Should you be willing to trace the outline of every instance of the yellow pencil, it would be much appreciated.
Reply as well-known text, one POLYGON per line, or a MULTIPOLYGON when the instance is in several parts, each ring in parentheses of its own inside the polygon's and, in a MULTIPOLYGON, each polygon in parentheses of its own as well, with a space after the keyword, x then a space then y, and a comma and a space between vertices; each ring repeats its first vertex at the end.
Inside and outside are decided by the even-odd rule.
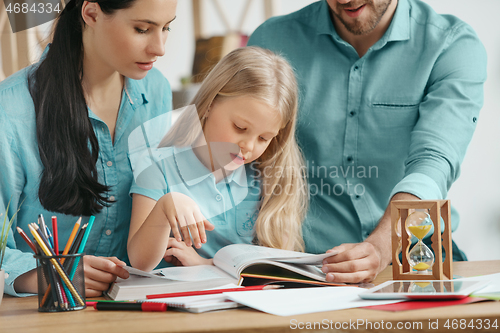
MULTIPOLYGON (((65 284, 73 295, 82 306, 86 305, 85 304, 78 293, 59 263, 55 258, 50 258, 49 260, 57 271, 60 276, 65 284)), ((29 228, 34 237, 37 241, 42 250, 47 256, 51 257, 52 253, 43 240, 37 232, 38 226, 33 226, 29 225, 29 228)))

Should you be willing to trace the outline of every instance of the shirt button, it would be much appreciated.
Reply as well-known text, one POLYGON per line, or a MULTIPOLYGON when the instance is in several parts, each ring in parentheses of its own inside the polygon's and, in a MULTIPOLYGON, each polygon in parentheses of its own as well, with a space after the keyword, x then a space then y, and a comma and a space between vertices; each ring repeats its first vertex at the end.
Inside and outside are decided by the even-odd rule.
POLYGON ((361 196, 360 195, 356 195, 355 197, 356 199, 360 199, 361 196))
POLYGON ((221 195, 218 195, 215 197, 217 201, 221 201, 222 199, 221 195))
POLYGON ((111 201, 115 201, 115 197, 114 196, 110 196, 109 199, 111 201))
POLYGON ((108 229, 109 230, 105 230, 107 231, 105 232, 107 236, 110 236, 112 233, 112 231, 108 229))
POLYGON ((475 117, 473 117, 473 122, 476 123, 477 122, 477 118, 475 117))
POLYGON ((113 162, 111 161, 109 161, 106 163, 108 167, 111 167, 113 164, 113 162))
POLYGON ((360 67, 356 65, 354 68, 354 70, 358 70, 359 68, 360 67))
POLYGON ((356 115, 356 112, 354 111, 350 111, 349 114, 351 117, 352 117, 356 115))
POLYGON ((353 157, 352 156, 348 156, 347 159, 348 162, 352 162, 353 161, 353 157))

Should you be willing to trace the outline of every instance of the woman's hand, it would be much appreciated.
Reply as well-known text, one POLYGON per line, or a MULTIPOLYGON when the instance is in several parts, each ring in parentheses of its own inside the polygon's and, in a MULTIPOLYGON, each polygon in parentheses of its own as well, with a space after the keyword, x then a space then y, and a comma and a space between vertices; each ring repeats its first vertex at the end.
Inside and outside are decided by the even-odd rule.
POLYGON ((107 290, 112 282, 118 277, 125 279, 129 278, 129 273, 122 267, 127 265, 115 257, 98 257, 90 255, 86 255, 84 258, 85 290, 86 297, 94 297, 101 296, 103 292, 107 290))
POLYGON ((202 244, 207 242, 205 230, 213 230, 214 226, 204 217, 195 201, 189 197, 181 193, 176 192, 172 192, 163 196, 159 201, 162 205, 163 210, 171 227, 173 235, 178 242, 182 242, 183 238, 187 248, 192 246, 191 236, 193 238, 194 246, 197 248, 201 248, 202 244))
POLYGON ((183 241, 179 242, 174 238, 170 238, 168 243, 168 247, 165 253, 164 260, 177 266, 183 266, 206 265, 213 265, 213 259, 206 259, 200 256, 191 246, 187 246, 183 241))

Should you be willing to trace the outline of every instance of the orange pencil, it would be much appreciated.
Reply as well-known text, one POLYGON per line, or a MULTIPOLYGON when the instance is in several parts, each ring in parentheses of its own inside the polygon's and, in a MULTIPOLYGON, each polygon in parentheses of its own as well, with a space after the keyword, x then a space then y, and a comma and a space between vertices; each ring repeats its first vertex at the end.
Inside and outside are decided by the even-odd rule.
MULTIPOLYGON (((62 255, 67 255, 76 236, 80 227, 82 217, 80 217, 75 224, 69 238, 63 251, 62 255)), ((63 264, 65 260, 65 258, 62 258, 61 260, 61 264, 63 264)))

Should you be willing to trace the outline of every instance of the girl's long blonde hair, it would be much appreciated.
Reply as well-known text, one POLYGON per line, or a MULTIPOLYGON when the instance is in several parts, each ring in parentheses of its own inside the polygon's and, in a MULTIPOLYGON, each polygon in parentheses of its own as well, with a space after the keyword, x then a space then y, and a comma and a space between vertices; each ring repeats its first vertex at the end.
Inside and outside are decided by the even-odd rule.
MULTIPOLYGON (((215 99, 242 96, 250 96, 265 102, 280 114, 282 121, 282 127, 261 157, 254 162, 254 168, 261 181, 261 207, 256 221, 255 236, 259 245, 277 248, 303 251, 302 225, 308 205, 308 193, 304 160, 295 138, 295 133, 298 103, 298 88, 293 69, 284 58, 269 51, 258 47, 245 47, 234 50, 223 58, 211 71, 205 79, 191 103, 195 105, 202 130, 206 121, 206 116, 210 106, 215 99)), ((200 134, 199 130, 193 130, 192 119, 182 119, 183 116, 189 117, 190 112, 185 112, 161 142, 159 146, 190 146, 200 134)))

